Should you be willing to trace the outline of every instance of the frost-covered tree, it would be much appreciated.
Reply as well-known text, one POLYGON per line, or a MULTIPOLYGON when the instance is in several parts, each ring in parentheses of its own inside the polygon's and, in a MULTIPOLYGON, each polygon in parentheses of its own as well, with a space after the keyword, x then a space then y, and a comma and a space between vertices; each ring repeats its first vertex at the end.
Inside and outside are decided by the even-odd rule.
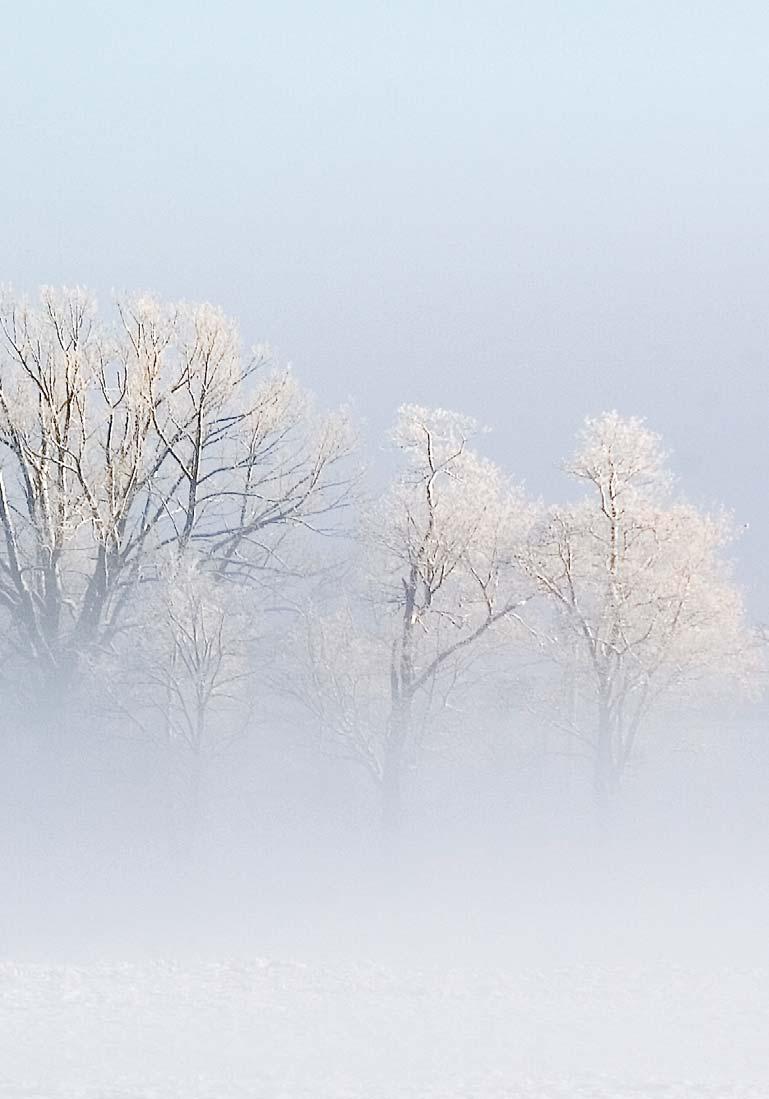
POLYGON ((468 663, 491 630, 505 622, 521 622, 520 613, 530 594, 517 560, 535 513, 520 489, 471 446, 478 427, 471 419, 448 411, 403 406, 391 437, 401 457, 401 471, 376 505, 368 510, 362 524, 362 573, 357 601, 325 617, 310 619, 303 641, 306 677, 296 684, 319 724, 339 750, 362 763, 380 790, 385 823, 398 822, 404 773, 412 760, 419 737, 460 684, 468 663))
POLYGON ((223 759, 230 745, 253 726, 254 695, 262 626, 252 591, 204 569, 204 560, 172 558, 147 590, 141 608, 136 607, 132 624, 94 664, 95 708, 100 705, 110 719, 138 732, 143 739, 161 749, 161 757, 170 770, 173 788, 178 791, 183 845, 191 846, 207 813, 207 782, 216 763, 223 759))
POLYGON ((586 422, 567 472, 586 487, 582 500, 572 506, 554 507, 539 525, 531 546, 528 570, 554 611, 546 647, 567 665, 577 697, 569 729, 593 754, 596 798, 603 804, 616 790, 631 759, 640 730, 652 707, 663 697, 704 682, 744 676, 750 646, 740 597, 723 554, 732 534, 726 517, 706 515, 674 496, 661 442, 640 420, 611 413, 586 422))
POLYGON ((0 603, 5 619, 4 635, 19 658, 30 661, 54 700, 70 685, 82 654, 111 642, 139 585, 153 578, 166 557, 196 556, 221 577, 268 584, 287 569, 286 536, 327 526, 339 506, 346 503, 349 481, 341 469, 350 448, 350 432, 343 416, 319 417, 289 371, 274 369, 264 347, 244 356, 235 324, 212 305, 165 304, 144 296, 118 302, 114 321, 101 319, 91 298, 81 290, 44 291, 36 306, 7 291, 0 301, 0 603))
POLYGON ((382 759, 382 731, 386 729, 389 701, 389 650, 385 632, 378 628, 363 592, 347 593, 340 606, 332 609, 314 604, 307 606, 289 637, 288 657, 285 663, 288 674, 279 678, 279 690, 297 700, 310 715, 322 749, 334 757, 362 767, 377 789, 381 788, 383 774, 382 759))

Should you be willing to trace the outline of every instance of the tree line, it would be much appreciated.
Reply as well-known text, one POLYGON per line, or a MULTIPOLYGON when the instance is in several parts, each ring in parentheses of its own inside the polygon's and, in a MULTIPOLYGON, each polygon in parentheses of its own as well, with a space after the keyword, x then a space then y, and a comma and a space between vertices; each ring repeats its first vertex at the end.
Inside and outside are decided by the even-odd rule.
POLYGON ((706 514, 684 501, 673 485, 661 439, 641 420, 612 412, 586 420, 565 470, 575 486, 568 504, 546 505, 482 454, 482 432, 470 416, 404 404, 389 436, 398 466, 383 492, 371 487, 356 427, 346 411, 321 412, 290 371, 275 364, 267 347, 243 350, 236 324, 213 306, 166 303, 144 296, 120 299, 106 318, 84 290, 44 290, 34 304, 8 290, 0 301, 0 594, 5 720, 65 740, 85 713, 108 737, 121 727, 173 745, 188 763, 191 812, 199 812, 207 760, 264 721, 299 723, 323 749, 364 775, 386 823, 396 825, 402 813, 404 779, 438 729, 471 740, 491 698, 498 702, 524 666, 534 705, 553 735, 580 747, 598 804, 607 804, 620 790, 652 712, 665 700, 722 686, 733 692, 755 690, 762 676, 759 637, 750 626, 728 560, 734 529, 727 513, 706 514))

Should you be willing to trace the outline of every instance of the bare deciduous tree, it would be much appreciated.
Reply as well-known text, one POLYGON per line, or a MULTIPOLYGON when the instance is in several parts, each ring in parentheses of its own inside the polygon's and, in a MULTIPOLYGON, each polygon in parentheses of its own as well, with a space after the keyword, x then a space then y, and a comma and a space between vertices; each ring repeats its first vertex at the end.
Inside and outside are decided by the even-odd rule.
POLYGON ((140 731, 145 740, 163 748, 175 784, 180 784, 183 846, 191 848, 207 814, 207 785, 212 766, 224 757, 231 744, 254 725, 254 692, 260 636, 260 619, 249 591, 201 568, 201 560, 175 559, 146 591, 143 606, 118 646, 95 666, 96 685, 103 696, 106 691, 110 716, 140 731))
POLYGON ((477 428, 472 420, 450 412, 406 406, 401 409, 392 438, 403 459, 403 470, 379 502, 365 514, 362 533, 366 575, 358 612, 346 611, 309 624, 305 644, 310 666, 304 694, 319 724, 368 770, 381 792, 384 822, 393 826, 399 818, 404 770, 413 754, 417 735, 462 679, 463 668, 489 630, 505 621, 521 623, 520 612, 529 598, 518 564, 518 553, 535 513, 519 489, 470 447, 477 428))
POLYGON ((344 416, 318 417, 288 370, 274 370, 264 347, 244 358, 235 325, 213 306, 165 305, 143 296, 118 303, 116 324, 103 324, 86 292, 44 290, 37 307, 7 292, 0 303, 0 601, 6 613, 7 635, 19 656, 30 658, 55 698, 71 680, 81 655, 92 646, 107 644, 124 619, 125 608, 138 583, 152 577, 168 554, 179 557, 193 551, 222 576, 258 582, 287 569, 282 549, 288 531, 327 529, 339 507, 347 504, 350 481, 343 468, 352 440, 344 416))
POLYGON ((645 718, 659 698, 690 685, 720 677, 744 677, 749 670, 750 641, 745 625, 741 599, 722 554, 731 537, 730 524, 723 516, 707 516, 673 497, 660 439, 640 421, 611 414, 587 421, 574 457, 566 470, 589 489, 586 498, 574 506, 553 508, 540 525, 529 556, 529 572, 556 612, 547 646, 553 655, 566 662, 589 717, 573 711, 570 733, 579 738, 593 756, 595 793, 599 802, 604 804, 617 788, 630 761, 645 718))

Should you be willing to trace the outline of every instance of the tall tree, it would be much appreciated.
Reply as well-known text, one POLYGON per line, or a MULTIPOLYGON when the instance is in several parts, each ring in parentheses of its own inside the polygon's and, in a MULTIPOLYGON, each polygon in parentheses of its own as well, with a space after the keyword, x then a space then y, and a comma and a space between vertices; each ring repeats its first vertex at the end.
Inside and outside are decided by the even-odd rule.
POLYGON ((289 532, 326 527, 347 499, 349 479, 342 469, 352 441, 344 416, 319 417, 289 371, 274 369, 264 347, 244 357, 235 324, 213 306, 166 305, 145 296, 119 302, 114 324, 100 320, 93 300, 81 290, 43 291, 38 306, 7 292, 0 302, 0 605, 6 614, 6 635, 20 658, 30 661, 54 699, 69 686, 84 651, 108 643, 124 619, 127 605, 138 584, 154 577, 169 556, 200 555, 221 575, 259 582, 287 568, 280 546, 289 532))
POLYGON ((417 735, 444 705, 448 694, 459 687, 468 662, 491 630, 506 621, 522 624, 521 612, 531 594, 517 561, 535 512, 519 488, 471 447, 478 428, 472 419, 450 412, 406 405, 400 409, 392 438, 401 459, 401 471, 377 504, 368 511, 362 525, 364 572, 358 600, 325 618, 310 620, 304 643, 308 676, 294 682, 321 726, 341 749, 364 765, 380 790, 384 823, 394 826, 400 817, 403 777, 416 748, 417 735))
POLYGON ((546 647, 568 665, 579 705, 573 709, 571 730, 593 755, 595 796, 603 805, 617 789, 634 753, 640 730, 654 705, 667 695, 706 680, 743 677, 748 670, 750 642, 741 600, 723 553, 731 538, 731 525, 724 515, 706 515, 674 496, 661 440, 639 420, 610 413, 586 422, 567 472, 587 489, 583 499, 575 505, 553 508, 540 524, 532 541, 528 569, 555 614, 546 647))

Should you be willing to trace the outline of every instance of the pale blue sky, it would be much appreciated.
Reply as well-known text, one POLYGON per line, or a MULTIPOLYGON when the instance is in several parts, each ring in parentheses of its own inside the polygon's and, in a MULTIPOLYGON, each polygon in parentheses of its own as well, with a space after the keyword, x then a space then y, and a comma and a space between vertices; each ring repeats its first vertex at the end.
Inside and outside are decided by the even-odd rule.
POLYGON ((0 227, 0 278, 28 290, 43 282, 87 283, 106 298, 111 288, 148 288, 167 296, 212 299, 239 316, 248 339, 267 338, 325 400, 354 399, 357 411, 379 431, 402 400, 438 404, 473 413, 494 429, 489 448, 536 491, 554 496, 561 482, 556 466, 583 415, 610 407, 645 416, 665 437, 684 488, 696 501, 725 501, 751 526, 740 552, 742 576, 755 581, 758 609, 769 618, 767 479, 769 404, 769 10, 763 3, 615 2, 338 3, 50 2, 5 2, 2 11, 0 227))

